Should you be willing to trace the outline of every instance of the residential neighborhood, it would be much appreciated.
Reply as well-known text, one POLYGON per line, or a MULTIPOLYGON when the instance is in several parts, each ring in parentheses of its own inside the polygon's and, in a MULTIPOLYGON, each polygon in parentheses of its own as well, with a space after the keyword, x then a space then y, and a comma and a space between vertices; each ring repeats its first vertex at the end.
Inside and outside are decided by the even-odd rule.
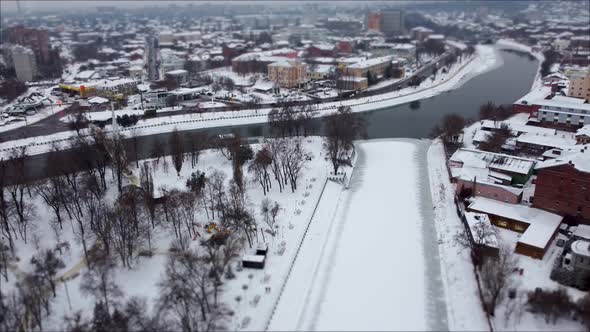
POLYGON ((590 4, 586 1, 321 1, 101 1, 42 1, 4 0, 0 17, 0 331, 428 331, 584 331, 590 329, 590 69, 590 4))

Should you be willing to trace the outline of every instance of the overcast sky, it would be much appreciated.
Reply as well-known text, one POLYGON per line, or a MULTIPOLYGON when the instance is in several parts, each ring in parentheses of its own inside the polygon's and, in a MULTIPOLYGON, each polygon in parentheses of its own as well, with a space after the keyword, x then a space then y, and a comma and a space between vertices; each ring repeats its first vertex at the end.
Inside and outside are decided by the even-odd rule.
MULTIPOLYGON (((172 4, 185 5, 192 2, 190 1, 173 1, 169 0, 153 1, 140 1, 118 0, 103 1, 79 0, 20 0, 21 10, 28 12, 34 12, 38 10, 46 11, 51 9, 92 10, 97 6, 114 6, 131 8, 135 7, 165 5, 172 4)), ((5 13, 16 12, 17 5, 15 0, 0 0, 0 12, 5 13)), ((193 3, 245 3, 247 1, 234 1, 211 0, 207 1, 192 1, 193 3)), ((362 5, 366 3, 363 1, 337 1, 343 3, 362 5)), ((265 1, 261 3, 267 3, 274 4, 288 2, 286 1, 265 1)), ((287 1, 296 4, 300 4, 303 2, 323 2, 321 1, 287 1)), ((397 1, 399 3, 408 1, 397 1)), ((374 1, 378 3, 383 1, 374 1)))

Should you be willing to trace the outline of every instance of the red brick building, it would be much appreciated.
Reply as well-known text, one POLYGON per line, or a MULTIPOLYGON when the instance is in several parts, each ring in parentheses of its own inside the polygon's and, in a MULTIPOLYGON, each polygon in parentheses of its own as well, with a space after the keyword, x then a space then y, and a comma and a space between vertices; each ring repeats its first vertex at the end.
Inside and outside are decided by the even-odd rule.
POLYGON ((493 199, 513 204, 521 203, 523 191, 517 188, 504 185, 482 182, 468 181, 460 178, 456 180, 456 191, 457 195, 460 195, 461 191, 465 189, 473 190, 472 195, 493 199))
POLYGON ((544 161, 536 167, 538 176, 536 182, 536 187, 534 197, 533 206, 544 210, 573 218, 577 222, 586 224, 590 224, 590 152, 585 147, 581 147, 578 151, 573 154, 567 155, 562 158, 544 161))
POLYGON ((339 41, 337 45, 338 52, 341 53, 349 54, 353 52, 353 45, 351 41, 343 40, 344 41, 339 41))
POLYGON ((381 24, 382 16, 380 12, 370 12, 368 13, 367 14, 366 21, 367 29, 370 30, 381 31, 381 24))
POLYGON ((46 62, 50 60, 48 36, 47 30, 28 28, 21 25, 10 27, 7 29, 8 41, 11 43, 26 46, 32 49, 40 62, 46 62))
POLYGON ((309 57, 332 57, 336 56, 336 48, 334 45, 322 44, 316 44, 308 47, 307 51, 309 57))
POLYGON ((552 88, 549 86, 543 86, 539 88, 534 90, 514 102, 512 108, 514 113, 528 113, 532 117, 536 117, 536 113, 537 113, 541 106, 536 103, 537 101, 549 98, 552 92, 552 88))

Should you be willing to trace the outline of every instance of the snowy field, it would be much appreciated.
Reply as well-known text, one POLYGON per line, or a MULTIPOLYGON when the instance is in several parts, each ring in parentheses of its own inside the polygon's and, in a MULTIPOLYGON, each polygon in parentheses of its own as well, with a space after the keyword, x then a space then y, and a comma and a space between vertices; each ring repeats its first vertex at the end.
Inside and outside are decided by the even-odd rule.
POLYGON ((418 165, 423 143, 412 140, 377 140, 363 142, 357 145, 358 158, 351 180, 350 188, 340 199, 336 215, 330 219, 330 211, 322 221, 327 224, 312 234, 327 241, 323 245, 309 241, 304 242, 302 251, 307 252, 308 258, 297 261, 290 278, 269 326, 269 330, 421 330, 429 329, 446 330, 446 313, 442 302, 442 317, 434 317, 430 307, 432 301, 428 283, 440 276, 429 276, 426 264, 439 264, 437 259, 428 259, 437 254, 424 251, 423 241, 424 223, 432 221, 423 219, 423 209, 432 209, 422 201, 420 190, 428 190, 428 183, 421 183, 427 178, 418 165), (310 260, 318 266, 310 266, 310 260))
MULTIPOLYGON (((280 204, 275 237, 266 233, 266 239, 257 234, 256 242, 265 242, 270 245, 265 270, 239 269, 238 258, 231 263, 235 269, 235 279, 224 279, 221 300, 233 313, 225 325, 230 330, 263 330, 275 304, 282 286, 297 252, 298 244, 302 241, 315 207, 322 193, 328 197, 327 204, 340 194, 342 186, 334 182, 327 182, 327 176, 330 165, 322 156, 322 139, 318 137, 301 138, 301 146, 311 154, 311 160, 306 163, 295 193, 288 187, 281 193, 274 182, 267 197, 280 204)), ((19 261, 9 264, 9 281, 0 283, 3 293, 14 289, 18 276, 32 271, 30 260, 33 255, 44 249, 54 248, 57 242, 69 242, 69 248, 59 255, 66 265, 57 271, 56 280, 66 276, 67 282, 57 281, 57 296, 51 299, 51 315, 43 325, 46 330, 63 330, 63 316, 70 316, 80 309, 84 318, 91 318, 94 298, 80 291, 82 276, 87 270, 76 224, 65 217, 64 226, 61 231, 54 227, 54 213, 35 193, 31 201, 33 210, 29 240, 26 244, 21 238, 16 240, 16 254, 19 261)), ((170 225, 156 224, 150 246, 153 253, 152 257, 134 257, 130 268, 124 268, 118 261, 114 279, 123 292, 123 296, 118 303, 123 303, 132 297, 141 297, 147 299, 147 310, 153 310, 158 293, 158 283, 164 275, 167 260, 170 255, 169 249, 175 238, 170 225)), ((185 184, 191 173, 200 170, 209 175, 218 170, 226 175, 226 185, 231 178, 232 170, 231 162, 215 150, 206 150, 201 153, 197 166, 191 169, 190 161, 186 161, 178 176, 168 156, 167 161, 143 160, 140 164, 147 163, 154 171, 154 186, 157 192, 175 189, 186 190, 185 184)), ((261 233, 268 228, 260 214, 261 201, 265 197, 260 186, 247 171, 248 163, 244 168, 248 205, 256 219, 261 233)), ((204 226, 210 219, 201 205, 197 210, 198 233, 205 234, 204 226)), ((105 201, 112 203, 116 195, 116 184, 108 174, 110 188, 106 194, 105 201)), ((130 175, 125 179, 126 184, 138 182, 139 172, 133 163, 130 175)), ((193 238, 189 246, 198 251, 200 238, 193 238)), ((147 250, 148 243, 142 242, 137 251, 147 250)), ((250 251, 247 242, 239 256, 250 251)), ((251 146, 255 152, 260 148, 260 144, 251 146)), ((89 247, 95 239, 88 238, 89 247)))
MULTIPOLYGON (((321 104, 317 109, 315 116, 319 117, 332 113, 340 106, 350 106, 353 112, 363 112, 386 108, 411 102, 415 100, 426 99, 447 91, 457 88, 475 76, 497 67, 502 64, 501 55, 494 47, 483 45, 477 45, 475 56, 470 60, 464 60, 461 64, 456 64, 445 74, 438 75, 436 80, 426 79, 418 89, 411 87, 375 96, 321 104)), ((129 130, 136 129, 139 136, 170 132, 175 126, 180 130, 186 130, 202 128, 210 128, 233 125, 240 125, 266 122, 270 108, 257 110, 247 110, 228 112, 210 112, 203 114, 187 114, 142 120, 137 125, 124 129, 129 130)), ((22 146, 29 146, 28 153, 31 155, 44 153, 50 151, 51 142, 62 140, 62 144, 77 133, 73 131, 67 131, 51 135, 43 136, 0 143, 0 150, 5 154, 7 149, 22 146)), ((108 124, 105 128, 107 132, 112 128, 108 124)))

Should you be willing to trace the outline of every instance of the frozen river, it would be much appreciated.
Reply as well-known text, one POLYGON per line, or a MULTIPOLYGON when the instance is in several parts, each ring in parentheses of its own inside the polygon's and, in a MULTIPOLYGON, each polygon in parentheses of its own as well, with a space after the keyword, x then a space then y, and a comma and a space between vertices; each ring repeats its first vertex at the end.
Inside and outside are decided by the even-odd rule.
MULTIPOLYGON (((427 170, 419 164, 425 164, 427 142, 415 140, 387 140, 364 141, 357 146, 358 158, 349 190, 343 192, 337 210, 333 216, 313 221, 326 229, 323 243, 314 250, 312 241, 304 241, 302 250, 315 252, 317 266, 300 269, 299 275, 291 275, 268 330, 448 330, 443 287, 440 276, 440 265, 433 221, 427 170), (291 298, 299 298, 295 305, 291 298)), ((293 271, 297 271, 297 264, 309 264, 308 259, 296 262, 293 271)))

